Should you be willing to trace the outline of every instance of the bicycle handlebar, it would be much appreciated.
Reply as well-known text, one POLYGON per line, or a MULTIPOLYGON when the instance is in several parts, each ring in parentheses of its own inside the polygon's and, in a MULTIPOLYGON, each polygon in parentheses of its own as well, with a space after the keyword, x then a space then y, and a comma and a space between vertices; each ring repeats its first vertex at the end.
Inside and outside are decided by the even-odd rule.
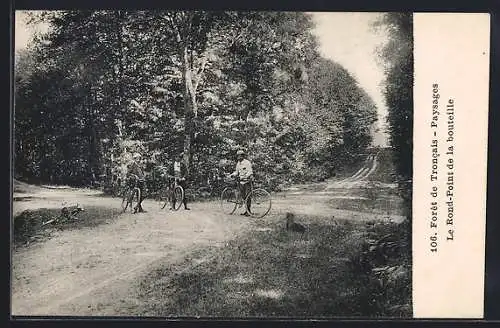
POLYGON ((253 175, 251 176, 247 179, 241 179, 240 177, 232 175, 228 174, 230 175, 226 175, 224 183, 236 183, 244 181, 254 183, 255 181, 255 179, 253 175), (229 182, 228 180, 229 178, 229 182))

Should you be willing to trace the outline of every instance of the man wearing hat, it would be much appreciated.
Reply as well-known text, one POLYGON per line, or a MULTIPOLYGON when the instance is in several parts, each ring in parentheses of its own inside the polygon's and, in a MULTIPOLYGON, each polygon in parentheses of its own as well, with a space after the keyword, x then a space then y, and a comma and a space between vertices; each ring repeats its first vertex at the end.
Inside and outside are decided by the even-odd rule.
MULTIPOLYGON (((138 153, 134 153, 133 158, 131 162, 128 166, 127 172, 129 177, 137 179, 137 186, 141 192, 140 198, 138 204, 134 209, 134 213, 141 212, 145 212, 142 207, 142 202, 144 198, 143 194, 144 194, 145 177, 141 161, 142 156, 138 153)), ((134 180, 128 180, 133 181, 134 180)))
MULTIPOLYGON (((241 149, 236 152, 237 157, 237 161, 235 171, 231 175, 239 178, 239 184, 238 186, 243 199, 246 198, 251 189, 251 185, 253 178, 253 171, 251 162, 247 158, 244 150, 241 149)), ((249 216, 251 204, 250 196, 247 200, 245 211, 242 215, 249 216)))

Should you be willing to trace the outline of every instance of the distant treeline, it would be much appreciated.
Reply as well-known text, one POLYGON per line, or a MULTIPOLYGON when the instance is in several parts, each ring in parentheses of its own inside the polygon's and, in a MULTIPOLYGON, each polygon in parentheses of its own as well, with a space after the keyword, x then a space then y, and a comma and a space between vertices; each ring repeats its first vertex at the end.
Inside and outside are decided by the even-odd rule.
MULTIPOLYGON (((354 163, 371 142, 371 133, 377 117, 375 103, 343 67, 319 56, 317 42, 311 32, 314 24, 308 14, 295 12, 115 11, 70 11, 38 12, 29 16, 32 22, 48 22, 52 27, 47 33, 38 35, 30 47, 16 55, 15 72, 15 175, 21 179, 76 185, 87 185, 114 172, 119 174, 130 159, 130 154, 137 151, 146 156, 148 172, 170 166, 174 155, 183 151, 192 182, 202 185, 214 172, 232 169, 235 150, 239 147, 246 148, 261 181, 272 188, 290 181, 320 180, 331 175, 340 167, 354 163)), ((400 65, 401 57, 384 55, 394 72, 389 71, 386 97, 390 107, 404 110, 406 98, 401 97, 401 84, 394 67, 400 65)), ((394 146, 407 135, 397 127, 406 111, 389 117, 394 136, 391 140, 394 146)), ((390 15, 379 22, 383 27, 396 24, 390 15)), ((404 156, 398 159, 405 165, 404 156)))

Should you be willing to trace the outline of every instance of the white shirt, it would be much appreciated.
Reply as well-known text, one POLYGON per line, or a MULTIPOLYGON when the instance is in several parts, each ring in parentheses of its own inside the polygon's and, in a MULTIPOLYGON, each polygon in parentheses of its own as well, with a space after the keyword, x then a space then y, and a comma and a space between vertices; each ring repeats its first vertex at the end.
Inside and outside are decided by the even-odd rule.
POLYGON ((175 163, 174 161, 174 172, 176 173, 180 173, 181 171, 181 163, 176 161, 175 163))
POLYGON ((175 161, 174 164, 174 176, 179 177, 181 177, 181 163, 179 161, 175 161))
POLYGON ((242 159, 244 160, 237 162, 235 171, 233 174, 238 176, 242 181, 248 180, 249 178, 253 173, 252 166, 250 161, 246 159, 242 159))

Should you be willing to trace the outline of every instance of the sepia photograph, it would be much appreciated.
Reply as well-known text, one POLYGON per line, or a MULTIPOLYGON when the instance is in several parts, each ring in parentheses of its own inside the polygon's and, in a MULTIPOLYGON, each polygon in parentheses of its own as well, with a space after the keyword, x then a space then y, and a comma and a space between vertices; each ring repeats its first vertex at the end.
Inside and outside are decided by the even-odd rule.
POLYGON ((190 10, 21 10, 15 11, 14 34, 13 156, 11 238, 11 315, 17 317, 46 316, 200 318, 273 318, 296 319, 349 318, 413 318, 412 245, 414 34, 412 13, 393 12, 208 11, 190 10))

